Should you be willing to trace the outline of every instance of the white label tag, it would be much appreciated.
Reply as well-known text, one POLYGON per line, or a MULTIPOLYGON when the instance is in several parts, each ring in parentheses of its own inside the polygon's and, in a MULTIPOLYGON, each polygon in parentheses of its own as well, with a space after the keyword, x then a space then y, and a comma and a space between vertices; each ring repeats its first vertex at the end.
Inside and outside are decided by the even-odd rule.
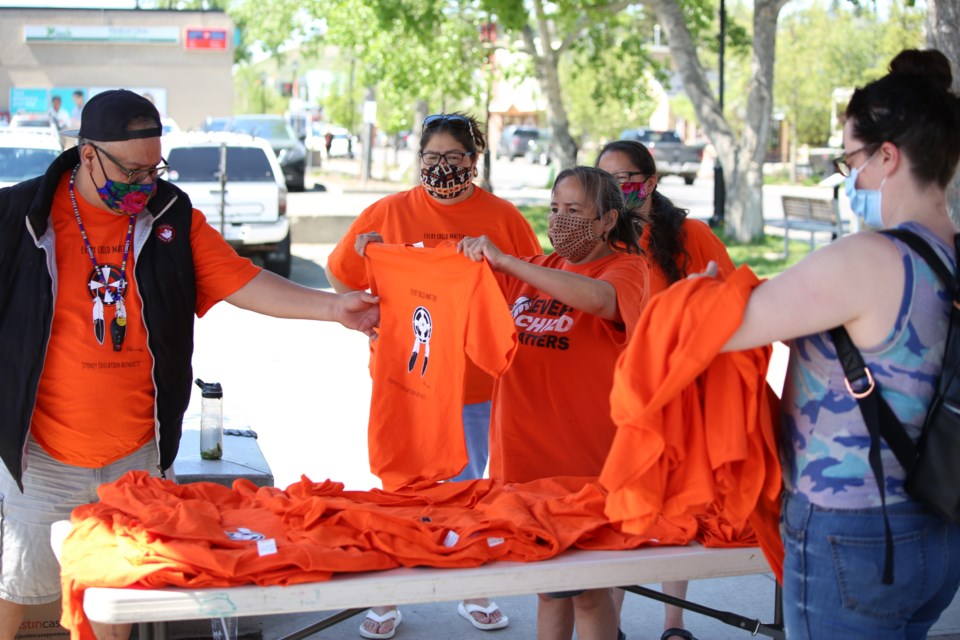
POLYGON ((275 554, 277 553, 277 545, 275 539, 266 539, 264 540, 257 541, 257 547, 259 556, 263 556, 275 554))
POLYGON ((454 530, 449 530, 446 535, 443 543, 445 547, 452 547, 456 545, 459 540, 459 536, 454 530))
POLYGON ((499 537, 488 537, 487 540, 488 547, 493 547, 498 546, 504 543, 506 539, 499 537))

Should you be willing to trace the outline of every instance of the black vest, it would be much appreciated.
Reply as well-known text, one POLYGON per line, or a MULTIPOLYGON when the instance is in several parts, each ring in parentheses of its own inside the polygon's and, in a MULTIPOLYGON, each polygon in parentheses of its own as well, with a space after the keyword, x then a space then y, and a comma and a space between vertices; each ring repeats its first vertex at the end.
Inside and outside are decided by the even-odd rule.
MULTIPOLYGON (((44 175, 0 191, 0 457, 22 490, 23 457, 52 324, 56 283, 53 232, 47 228, 53 197, 62 175, 79 163, 79 151, 75 147, 59 155, 44 175)), ((147 210, 139 217, 134 240, 136 289, 141 299, 155 386, 155 428, 159 435, 159 468, 168 470, 176 457, 182 430, 182 419, 191 395, 193 338, 196 297, 196 281, 190 240, 192 207, 188 197, 173 185, 161 180, 147 210)))

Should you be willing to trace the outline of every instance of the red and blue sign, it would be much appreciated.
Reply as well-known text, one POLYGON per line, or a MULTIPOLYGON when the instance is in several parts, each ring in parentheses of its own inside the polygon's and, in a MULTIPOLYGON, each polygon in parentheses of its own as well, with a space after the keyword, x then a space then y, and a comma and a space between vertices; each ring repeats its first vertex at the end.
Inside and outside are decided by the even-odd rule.
POLYGON ((185 49, 196 49, 223 50, 227 49, 227 29, 195 28, 186 28, 185 49))

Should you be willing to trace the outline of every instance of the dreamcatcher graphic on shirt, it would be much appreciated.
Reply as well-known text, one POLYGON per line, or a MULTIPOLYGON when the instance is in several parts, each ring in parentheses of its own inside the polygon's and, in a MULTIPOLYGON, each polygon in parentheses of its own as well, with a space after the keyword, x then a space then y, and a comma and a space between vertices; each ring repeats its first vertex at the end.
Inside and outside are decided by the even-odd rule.
POLYGON ((412 322, 412 327, 414 335, 414 340, 411 354, 408 365, 408 372, 412 372, 416 364, 420 351, 421 344, 424 347, 423 362, 421 370, 421 377, 425 374, 428 365, 428 361, 430 353, 430 341, 433 329, 432 318, 428 310, 424 306, 419 306, 413 311, 412 322))
MULTIPOLYGON (((111 326, 112 334, 124 332, 127 318, 124 301, 127 285, 123 272, 119 266, 107 263, 91 270, 88 276, 88 291, 94 302, 93 309, 93 323, 95 336, 99 343, 103 344, 105 334, 104 305, 115 306, 115 316, 111 326)), ((113 336, 115 344, 118 336, 113 336)), ((122 335, 119 340, 122 344, 122 335)))

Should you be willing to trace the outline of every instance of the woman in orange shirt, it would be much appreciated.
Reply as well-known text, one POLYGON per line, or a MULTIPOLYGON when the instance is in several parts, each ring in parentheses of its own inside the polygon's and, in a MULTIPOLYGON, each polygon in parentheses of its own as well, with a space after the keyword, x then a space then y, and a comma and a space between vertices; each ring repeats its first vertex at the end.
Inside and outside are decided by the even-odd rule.
MULTIPOLYGON (((539 240, 517 207, 474 184, 477 162, 487 144, 478 120, 462 113, 429 115, 423 122, 420 143, 420 186, 383 198, 366 209, 351 225, 329 257, 326 268, 328 281, 338 293, 367 289, 369 285, 363 254, 367 242, 384 242, 394 244, 419 244, 425 247, 434 247, 444 240, 483 235, 493 238, 504 250, 517 255, 534 255, 542 253, 539 240)), ((468 456, 467 467, 452 480, 465 480, 483 477, 488 460, 492 378, 468 360, 464 392, 463 423, 468 456)), ((478 629, 491 630, 506 627, 509 619, 488 599, 475 599, 461 602, 457 611, 478 629)), ((361 636, 373 639, 392 638, 402 617, 396 607, 376 607, 369 613, 361 628, 361 636)))
MULTIPOLYGON (((518 330, 519 348, 511 367, 495 382, 491 428, 491 478, 507 482, 522 482, 554 476, 598 476, 616 433, 610 414, 609 398, 615 362, 625 346, 647 298, 646 261, 642 257, 637 230, 627 213, 619 186, 611 174, 592 167, 577 167, 560 172, 553 187, 548 232, 556 253, 550 255, 518 258, 502 252, 488 236, 465 238, 459 244, 460 251, 473 260, 486 259, 494 271, 508 276, 504 288, 518 330)), ((575 625, 579 640, 608 640, 617 637, 617 615, 611 588, 540 595, 538 610, 538 639, 569 640, 575 625)))
MULTIPOLYGON (((712 260, 717 265, 721 274, 726 275, 734 271, 734 266, 723 244, 705 223, 687 217, 687 211, 679 208, 657 190, 658 176, 653 154, 641 143, 636 141, 619 140, 607 144, 601 149, 596 166, 612 174, 621 186, 628 209, 641 215, 637 219, 642 229, 641 244, 648 258, 651 297, 689 274, 702 272, 712 260)), ((685 640, 695 640, 694 636, 684 628, 683 609, 665 604, 664 630, 660 639, 681 638, 685 640)), ((662 592, 678 598, 686 598, 687 581, 663 582, 662 592)), ((622 603, 623 591, 616 592, 618 604, 622 603)))

